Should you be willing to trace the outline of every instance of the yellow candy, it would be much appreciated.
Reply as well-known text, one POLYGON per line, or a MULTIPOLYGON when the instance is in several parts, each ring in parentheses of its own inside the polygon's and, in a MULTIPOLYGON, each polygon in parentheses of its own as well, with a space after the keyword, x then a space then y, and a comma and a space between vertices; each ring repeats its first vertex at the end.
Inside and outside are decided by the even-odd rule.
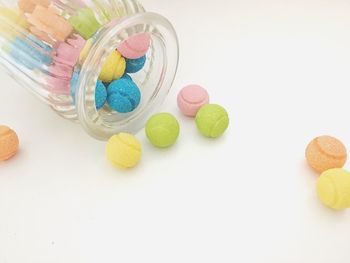
POLYGON ((326 171, 318 178, 317 183, 317 192, 318 196, 322 203, 331 208, 339 210, 341 209, 350 208, 350 173, 342 169, 337 168, 335 169, 331 169, 326 171))
POLYGON ((99 80, 103 82, 107 82, 108 83, 120 78, 124 75, 126 66, 126 62, 125 60, 118 51, 113 51, 108 57, 104 65, 103 66, 99 76, 99 80))
POLYGON ((139 162, 141 158, 141 144, 133 135, 125 133, 120 133, 120 134, 112 136, 108 142, 106 148, 106 154, 107 158, 115 167, 123 169, 135 167, 139 162))
POLYGON ((20 32, 18 30, 14 30, 13 25, 15 25, 19 27, 24 29, 28 27, 28 23, 26 21, 24 16, 19 11, 15 9, 5 8, 1 7, 3 8, 0 8, 0 19, 1 17, 0 24, 0 34, 9 39, 10 40, 17 36, 20 32))

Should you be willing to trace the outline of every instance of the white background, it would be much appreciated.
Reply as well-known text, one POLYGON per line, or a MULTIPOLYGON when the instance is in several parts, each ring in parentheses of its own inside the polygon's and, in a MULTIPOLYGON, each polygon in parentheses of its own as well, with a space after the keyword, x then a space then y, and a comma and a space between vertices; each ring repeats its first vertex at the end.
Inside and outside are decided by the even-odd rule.
POLYGON ((315 192, 316 175, 305 165, 304 150, 308 142, 317 135, 329 134, 339 138, 350 148, 350 97, 350 2, 346 0, 219 0, 215 1, 195 0, 162 1, 158 0, 143 0, 146 9, 161 13, 172 21, 178 32, 181 46, 181 62, 173 90, 160 110, 174 113, 181 122, 181 136, 176 146, 167 150, 159 150, 150 146, 142 131, 137 136, 142 142, 144 155, 141 164, 135 169, 125 172, 113 169, 104 158, 104 143, 91 138, 77 125, 61 118, 6 75, 1 72, 0 122, 14 128, 20 136, 21 150, 15 158, 0 165, 0 263, 94 263, 98 262, 115 263, 243 262, 294 263, 298 262, 319 263, 348 263, 350 259, 350 211, 334 212, 322 206, 317 199, 315 192), (181 87, 189 83, 198 83, 208 88, 212 102, 223 104, 230 113, 231 125, 225 136, 217 140, 208 140, 199 135, 192 120, 182 117, 176 107, 176 94, 181 87))

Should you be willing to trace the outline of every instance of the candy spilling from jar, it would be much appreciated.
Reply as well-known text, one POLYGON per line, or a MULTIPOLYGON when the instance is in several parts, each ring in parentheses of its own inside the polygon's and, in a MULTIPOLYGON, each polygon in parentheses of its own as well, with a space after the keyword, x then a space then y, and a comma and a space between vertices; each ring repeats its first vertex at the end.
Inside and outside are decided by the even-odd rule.
MULTIPOLYGON (((56 0, 19 0, 16 8, 0 8, 0 16, 16 25, 16 31, 11 27, 7 27, 5 22, 0 24, 0 33, 8 39, 7 44, 1 47, 6 52, 12 60, 27 70, 34 71, 46 70, 45 80, 48 91, 52 94, 58 95, 71 96, 74 105, 80 71, 94 42, 93 35, 100 29, 103 24, 95 14, 92 9, 85 5, 83 1, 77 0, 67 2, 56 0)), ((142 33, 128 38, 119 45, 107 58, 99 74, 96 86, 95 103, 97 110, 104 109, 121 113, 133 112, 140 104, 142 94, 138 86, 133 79, 133 75, 141 70, 147 61, 147 55, 151 42, 150 34, 142 33)))

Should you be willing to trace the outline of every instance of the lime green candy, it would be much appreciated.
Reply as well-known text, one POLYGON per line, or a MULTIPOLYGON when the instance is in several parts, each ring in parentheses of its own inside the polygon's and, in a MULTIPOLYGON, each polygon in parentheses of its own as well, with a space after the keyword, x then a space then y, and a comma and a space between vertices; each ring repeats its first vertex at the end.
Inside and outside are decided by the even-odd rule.
POLYGON ((176 118, 172 115, 168 113, 161 113, 153 116, 149 119, 146 125, 145 131, 148 138, 153 145, 160 148, 166 148, 172 146, 176 141, 179 135, 180 129, 179 124, 176 118))
POLYGON ((86 40, 90 38, 101 26, 97 20, 96 19, 93 12, 90 8, 84 8, 80 10, 79 10, 77 15, 70 18, 69 17, 69 22, 76 31, 86 40))
POLYGON ((229 123, 229 119, 227 111, 219 105, 213 104, 207 104, 200 108, 197 114, 195 119, 197 127, 202 134, 207 137, 212 138, 216 138, 221 136, 225 132, 228 127, 229 123))

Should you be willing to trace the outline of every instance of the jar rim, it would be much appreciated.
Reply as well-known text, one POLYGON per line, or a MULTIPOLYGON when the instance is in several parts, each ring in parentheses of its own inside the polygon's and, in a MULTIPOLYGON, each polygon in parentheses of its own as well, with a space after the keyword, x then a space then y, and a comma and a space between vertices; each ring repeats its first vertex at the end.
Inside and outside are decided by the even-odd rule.
POLYGON ((106 140, 116 133, 123 132, 127 132, 134 133, 143 128, 148 116, 163 102, 173 83, 177 71, 179 59, 179 45, 176 33, 171 23, 161 15, 154 13, 144 12, 120 19, 116 19, 105 25, 93 36, 94 42, 82 66, 77 83, 76 98, 76 108, 79 121, 85 130, 92 136, 101 140, 106 140), (95 88, 99 73, 104 61, 113 50, 123 41, 132 36, 141 33, 149 33, 152 39, 156 39, 161 42, 163 57, 163 66, 159 81, 157 81, 156 93, 142 110, 130 114, 125 116, 126 118, 114 125, 105 121, 101 116, 96 109, 94 99, 95 88))

